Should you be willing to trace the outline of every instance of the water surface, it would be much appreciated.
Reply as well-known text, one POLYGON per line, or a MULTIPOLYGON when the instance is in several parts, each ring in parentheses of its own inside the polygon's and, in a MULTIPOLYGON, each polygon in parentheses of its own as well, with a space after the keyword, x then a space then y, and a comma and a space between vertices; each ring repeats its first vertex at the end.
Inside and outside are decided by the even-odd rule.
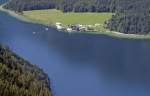
POLYGON ((6 14, 7 13, 0 12, 0 43, 7 45, 15 52, 26 59, 32 63, 40 66, 46 72, 47 72, 51 80, 51 85, 54 96, 150 96, 150 40, 133 40, 117 39, 106 36, 101 35, 81 34, 76 33, 70 34, 63 32, 59 32, 52 28, 47 31, 45 30, 46 26, 35 24, 26 23, 18 20, 6 14))

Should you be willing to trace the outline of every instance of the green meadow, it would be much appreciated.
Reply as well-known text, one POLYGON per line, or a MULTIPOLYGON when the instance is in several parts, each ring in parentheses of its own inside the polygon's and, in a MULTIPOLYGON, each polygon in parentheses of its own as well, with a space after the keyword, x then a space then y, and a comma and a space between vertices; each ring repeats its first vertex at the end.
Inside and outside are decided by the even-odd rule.
POLYGON ((102 24, 104 24, 104 22, 111 18, 113 14, 114 13, 73 13, 75 12, 64 13, 61 11, 54 9, 49 9, 47 10, 39 10, 25 11, 23 12, 23 16, 27 18, 28 19, 33 20, 39 23, 44 24, 55 24, 56 22, 60 22, 65 25, 71 24, 75 24, 80 23, 78 24, 92 25, 97 23, 102 24))

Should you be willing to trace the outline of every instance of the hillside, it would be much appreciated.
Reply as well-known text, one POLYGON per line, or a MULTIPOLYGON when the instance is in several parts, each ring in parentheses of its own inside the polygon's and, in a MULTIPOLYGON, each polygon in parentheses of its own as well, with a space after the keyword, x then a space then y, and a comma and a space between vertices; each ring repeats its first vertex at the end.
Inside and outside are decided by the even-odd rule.
POLYGON ((0 96, 51 96, 50 87, 49 79, 47 75, 42 70, 35 65, 30 64, 28 61, 26 61, 9 50, 10 49, 1 45, 0 46, 0 96))
POLYGON ((127 0, 123 2, 124 6, 121 6, 119 10, 117 11, 115 16, 113 16, 111 20, 110 20, 108 24, 108 28, 114 31, 116 31, 128 34, 144 34, 146 35, 150 33, 150 8, 149 4, 150 6, 150 1, 148 0, 127 0))
POLYGON ((4 7, 6 8, 17 11, 31 10, 47 9, 51 9, 53 8, 57 9, 62 10, 65 12, 75 11, 76 12, 109 12, 114 10, 113 6, 114 7, 115 7, 113 3, 115 2, 112 2, 116 0, 12 0, 4 7))
POLYGON ((110 30, 127 34, 139 34, 146 35, 150 33, 150 1, 148 0, 11 0, 11 1, 7 3, 4 7, 8 9, 13 10, 17 12, 22 12, 28 10, 32 10, 51 9, 58 9, 63 11, 64 12, 112 12, 116 14, 108 21, 107 20, 107 24, 106 28, 110 30))

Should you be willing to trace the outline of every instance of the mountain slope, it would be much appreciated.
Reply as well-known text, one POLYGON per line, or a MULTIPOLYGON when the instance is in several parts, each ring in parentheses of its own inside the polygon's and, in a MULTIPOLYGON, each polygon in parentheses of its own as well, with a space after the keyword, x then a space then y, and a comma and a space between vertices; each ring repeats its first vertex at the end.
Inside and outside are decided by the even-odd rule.
POLYGON ((44 9, 49 9, 54 8, 62 10, 65 12, 73 11, 78 12, 107 12, 112 11, 114 6, 111 2, 116 0, 11 0, 10 2, 6 4, 5 8, 17 11, 20 11, 18 12, 25 10, 33 10, 37 9, 35 10, 44 9))
POLYGON ((51 96, 50 86, 48 75, 44 73, 41 69, 34 65, 32 65, 27 61, 26 61, 15 54, 8 49, 8 48, 1 45, 0 46, 0 96, 51 96))
POLYGON ((148 0, 126 0, 118 7, 120 8, 116 13, 116 15, 112 17, 112 18, 109 22, 107 27, 112 30, 115 31, 116 31, 128 34, 144 34, 146 35, 150 33, 150 8, 149 4, 150 6, 150 1, 148 0), (124 6, 121 6, 122 5, 124 6))
POLYGON ((150 1, 148 0, 11 0, 11 1, 7 3, 4 7, 8 9, 15 10, 13 11, 21 12, 25 10, 47 9, 52 9, 52 8, 61 10, 64 12, 71 12, 69 11, 78 12, 114 12, 115 14, 110 20, 106 22, 106 28, 112 30, 110 31, 122 32, 120 33, 131 34, 139 34, 146 35, 150 34, 150 1))

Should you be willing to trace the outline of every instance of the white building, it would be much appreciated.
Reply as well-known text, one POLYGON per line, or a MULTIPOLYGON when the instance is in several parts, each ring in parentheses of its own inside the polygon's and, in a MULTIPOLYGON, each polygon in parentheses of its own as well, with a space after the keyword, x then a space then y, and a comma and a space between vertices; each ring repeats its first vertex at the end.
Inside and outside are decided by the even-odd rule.
POLYGON ((60 25, 56 25, 56 27, 59 31, 60 30, 64 28, 60 25))
POLYGON ((69 32, 70 32, 74 31, 70 28, 65 29, 69 32))
POLYGON ((101 26, 101 24, 97 23, 96 22, 95 26, 101 26))
POLYGON ((62 24, 60 22, 56 22, 56 27, 58 30, 62 30, 63 28, 62 24))
POLYGON ((60 22, 56 22, 56 25, 61 25, 61 23, 60 22))

